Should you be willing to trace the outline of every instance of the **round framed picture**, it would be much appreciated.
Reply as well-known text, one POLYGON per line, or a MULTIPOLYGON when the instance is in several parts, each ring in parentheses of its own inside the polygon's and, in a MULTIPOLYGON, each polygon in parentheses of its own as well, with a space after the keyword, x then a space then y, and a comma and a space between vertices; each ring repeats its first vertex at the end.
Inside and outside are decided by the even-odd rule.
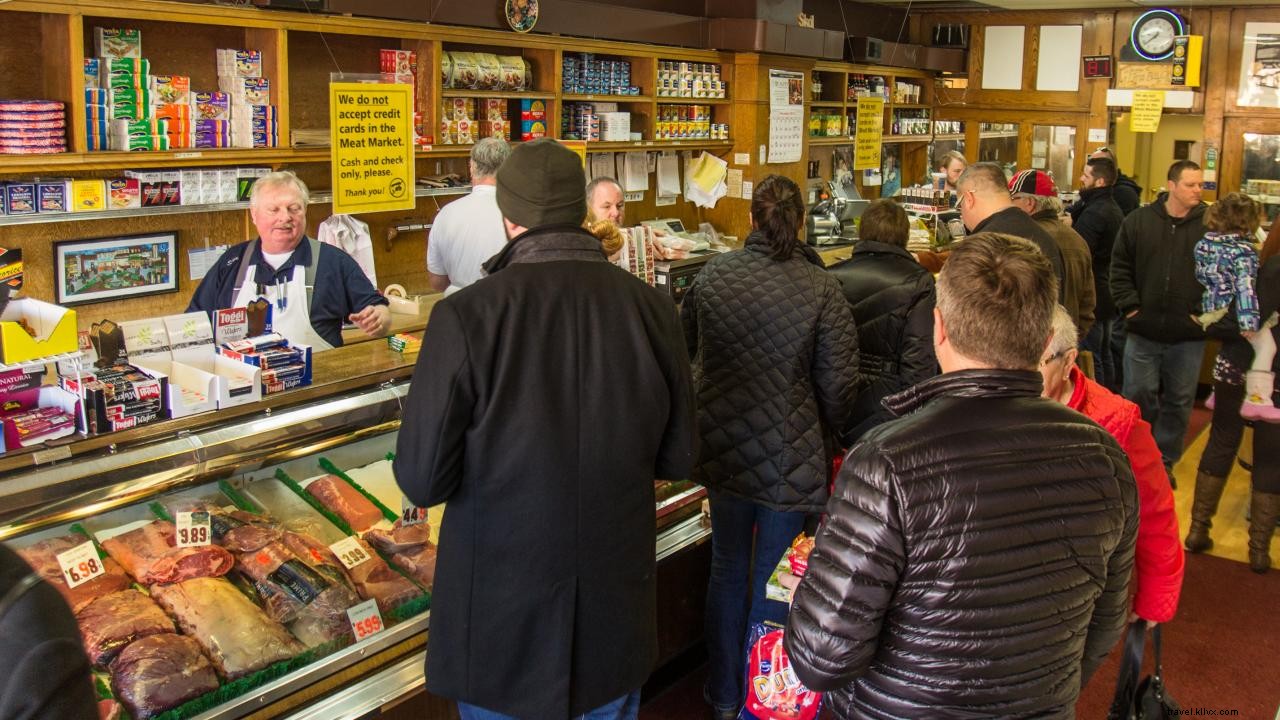
POLYGON ((512 29, 517 32, 523 33, 531 31, 537 22, 539 11, 538 0, 506 0, 505 8, 507 21, 512 29))

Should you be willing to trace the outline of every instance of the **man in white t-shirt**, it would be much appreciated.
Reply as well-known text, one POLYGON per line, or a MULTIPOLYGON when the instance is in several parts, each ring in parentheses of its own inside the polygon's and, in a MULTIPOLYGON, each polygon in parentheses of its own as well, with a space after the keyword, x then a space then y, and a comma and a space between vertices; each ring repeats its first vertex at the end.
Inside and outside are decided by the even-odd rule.
POLYGON ((470 153, 471 194, 447 204, 436 216, 428 239, 427 254, 428 283, 433 290, 450 294, 480 279, 483 275, 481 265, 505 246, 507 239, 501 213, 496 202, 495 174, 510 153, 510 146, 500 138, 485 138, 475 144, 470 153))

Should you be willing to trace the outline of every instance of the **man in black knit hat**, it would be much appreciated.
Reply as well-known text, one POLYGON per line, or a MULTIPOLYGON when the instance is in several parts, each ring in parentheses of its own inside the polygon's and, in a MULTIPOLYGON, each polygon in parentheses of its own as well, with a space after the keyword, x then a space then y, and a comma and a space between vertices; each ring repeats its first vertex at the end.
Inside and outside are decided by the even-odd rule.
POLYGON ((448 502, 441 528, 426 677, 431 692, 458 700, 462 718, 490 718, 623 720, 637 716, 640 689, 657 657, 653 480, 688 477, 692 465, 693 399, 689 363, 676 310, 670 299, 607 260, 596 237, 580 227, 586 213, 584 171, 577 155, 553 140, 536 140, 517 147, 496 174, 496 197, 510 241, 485 267, 491 276, 442 300, 433 308, 404 412, 393 469, 408 499, 422 507, 448 502))

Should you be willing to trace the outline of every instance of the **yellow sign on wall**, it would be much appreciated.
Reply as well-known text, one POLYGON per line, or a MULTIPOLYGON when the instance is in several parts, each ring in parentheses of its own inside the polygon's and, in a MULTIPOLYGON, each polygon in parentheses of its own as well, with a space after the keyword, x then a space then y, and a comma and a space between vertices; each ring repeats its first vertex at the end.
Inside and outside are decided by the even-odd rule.
POLYGON ((414 209, 416 200, 414 191, 415 173, 413 134, 413 86, 405 84, 330 83, 330 118, 332 158, 333 213, 338 214, 414 209))
POLYGON ((854 165, 854 170, 876 169, 880 168, 884 117, 884 98, 859 97, 857 101, 857 111, 856 115, 854 165))
POLYGON ((1154 133, 1158 131, 1163 109, 1164 96, 1165 92, 1161 90, 1134 90, 1132 106, 1130 116, 1130 131, 1135 133, 1140 132, 1154 133))

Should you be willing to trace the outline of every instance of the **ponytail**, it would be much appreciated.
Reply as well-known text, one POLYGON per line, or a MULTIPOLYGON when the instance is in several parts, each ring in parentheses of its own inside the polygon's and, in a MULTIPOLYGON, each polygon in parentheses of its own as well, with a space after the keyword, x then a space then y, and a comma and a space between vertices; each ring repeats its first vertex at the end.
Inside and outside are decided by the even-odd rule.
POLYGON ((804 220, 804 206, 798 186, 787 177, 775 174, 768 176, 756 186, 751 203, 751 216, 757 229, 764 238, 771 258, 779 261, 788 259, 799 245, 798 235, 804 220))
POLYGON ((592 222, 588 222, 583 226, 601 242, 603 252, 607 257, 611 257, 621 249, 625 241, 621 230, 615 223, 609 220, 599 220, 592 222))

